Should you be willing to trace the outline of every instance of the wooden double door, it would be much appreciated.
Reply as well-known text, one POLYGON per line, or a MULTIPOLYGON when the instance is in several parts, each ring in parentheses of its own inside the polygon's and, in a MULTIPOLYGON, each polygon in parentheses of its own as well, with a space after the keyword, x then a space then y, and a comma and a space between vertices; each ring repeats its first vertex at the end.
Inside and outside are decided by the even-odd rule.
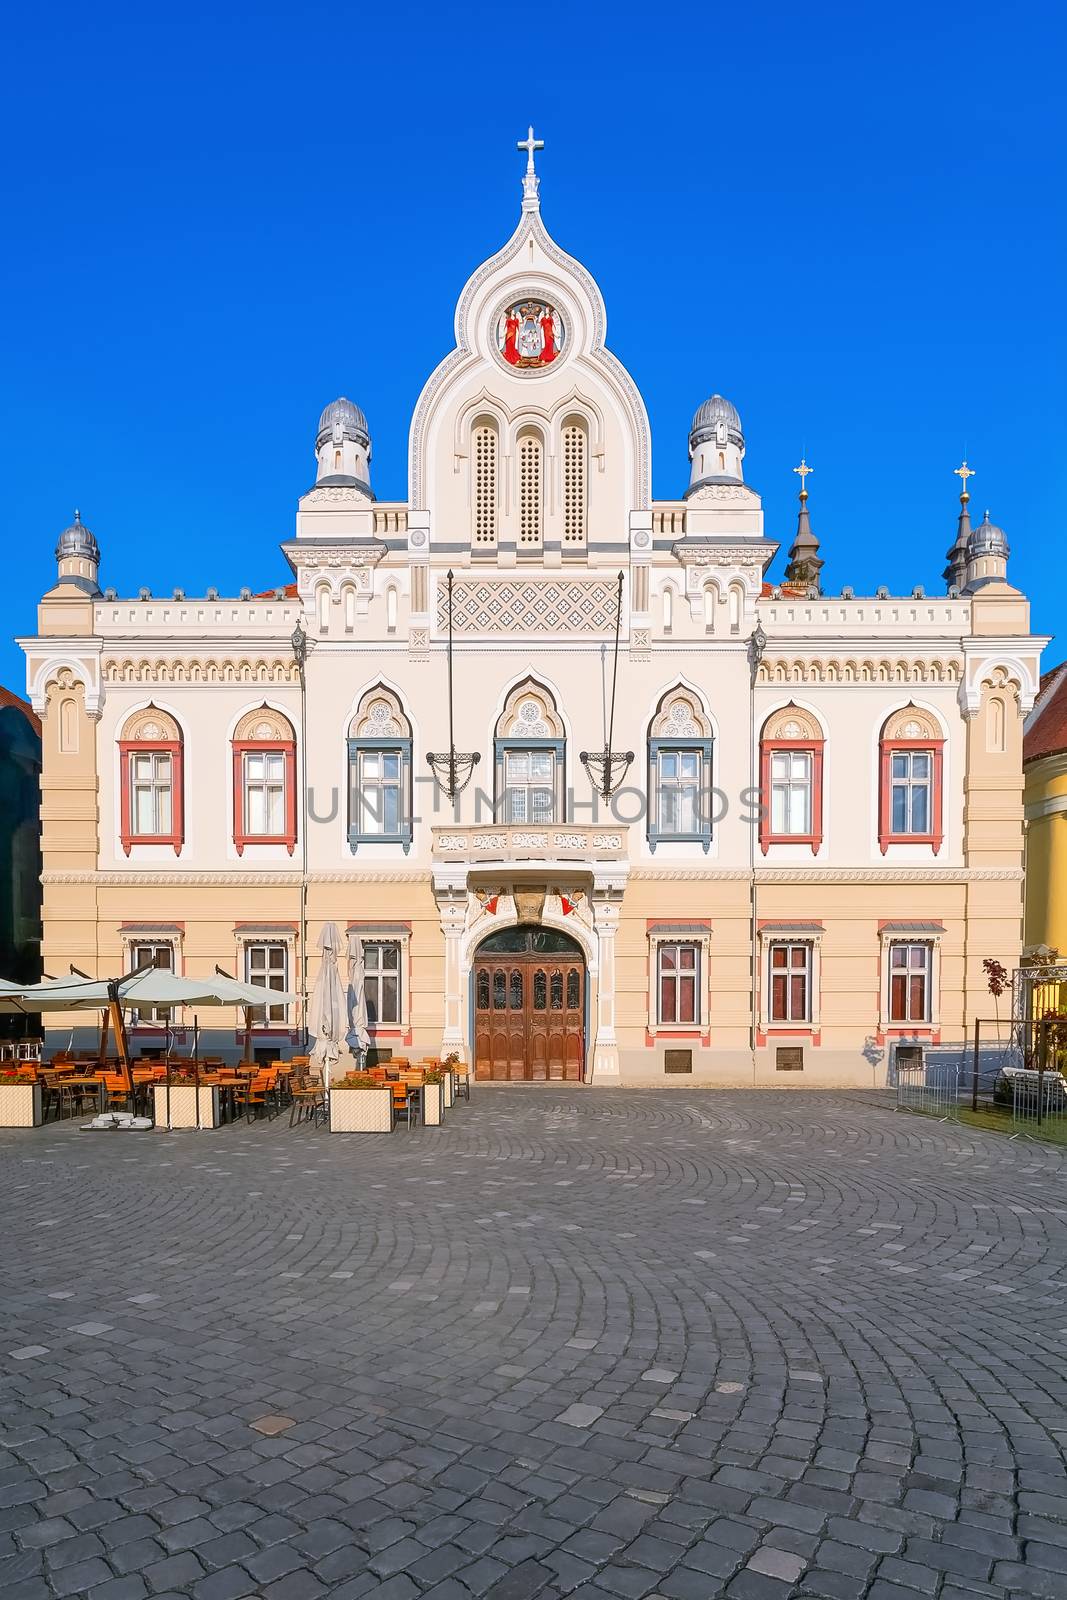
POLYGON ((517 927, 492 937, 477 953, 474 965, 475 1078, 509 1082, 538 1081, 581 1082, 583 1073, 585 1042, 585 961, 579 947, 565 935, 550 929, 517 927))

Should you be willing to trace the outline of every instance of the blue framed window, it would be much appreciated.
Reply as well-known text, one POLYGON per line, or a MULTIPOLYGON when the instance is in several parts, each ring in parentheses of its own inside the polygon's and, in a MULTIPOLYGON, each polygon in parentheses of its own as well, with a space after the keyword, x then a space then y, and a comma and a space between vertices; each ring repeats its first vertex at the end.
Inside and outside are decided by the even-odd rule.
POLYGON ((651 725, 648 746, 647 830, 651 851, 661 842, 699 843, 706 854, 712 840, 712 725, 697 692, 679 684, 662 696, 651 725))
POLYGON ((565 732, 551 693, 531 678, 514 690, 496 726, 494 750, 495 784, 495 815, 498 822, 510 825, 547 826, 565 821, 565 732))
POLYGON ((348 840, 353 853, 361 845, 400 844, 407 854, 412 842, 412 744, 409 725, 393 695, 379 688, 364 696, 348 739, 348 840))

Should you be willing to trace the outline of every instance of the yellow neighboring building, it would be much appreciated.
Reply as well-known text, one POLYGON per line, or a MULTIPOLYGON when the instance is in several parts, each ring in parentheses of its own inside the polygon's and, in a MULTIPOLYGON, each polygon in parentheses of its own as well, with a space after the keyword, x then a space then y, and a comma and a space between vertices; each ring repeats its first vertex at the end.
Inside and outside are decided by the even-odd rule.
POLYGON ((1024 738, 1024 801, 1027 824, 1027 867, 1024 954, 1039 957, 1067 954, 1067 663, 1062 663, 1043 677, 1040 695, 1027 723, 1024 738))

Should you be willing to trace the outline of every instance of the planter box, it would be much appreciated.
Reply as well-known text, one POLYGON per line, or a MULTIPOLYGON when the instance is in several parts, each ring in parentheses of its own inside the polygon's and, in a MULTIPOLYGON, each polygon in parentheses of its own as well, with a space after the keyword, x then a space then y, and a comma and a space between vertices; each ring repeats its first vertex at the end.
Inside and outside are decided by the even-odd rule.
POLYGON ((444 1093, 444 1106, 446 1110, 451 1109, 455 1099, 455 1078, 451 1069, 443 1067, 440 1070, 442 1074, 442 1086, 444 1093))
POLYGON ((391 1132, 393 1128, 393 1104, 391 1088, 384 1087, 372 1089, 331 1089, 329 1094, 330 1132, 391 1132))
MULTIPOLYGON (((169 1123, 170 1129, 217 1129, 220 1124, 220 1100, 218 1088, 213 1086, 199 1086, 183 1084, 170 1086, 169 1123), (197 1114, 197 1097, 199 1093, 199 1124, 197 1114)), ((168 1127, 167 1085, 157 1083, 153 1087, 154 1124, 157 1130, 166 1131, 168 1127)))
POLYGON ((424 1083, 421 1090, 423 1101, 423 1118, 425 1126, 439 1126, 444 1122, 445 1100, 445 1084, 441 1083, 424 1083))
POLYGON ((0 1127, 10 1128, 33 1127, 40 1126, 43 1120, 42 1105, 42 1087, 38 1084, 0 1085, 0 1127))

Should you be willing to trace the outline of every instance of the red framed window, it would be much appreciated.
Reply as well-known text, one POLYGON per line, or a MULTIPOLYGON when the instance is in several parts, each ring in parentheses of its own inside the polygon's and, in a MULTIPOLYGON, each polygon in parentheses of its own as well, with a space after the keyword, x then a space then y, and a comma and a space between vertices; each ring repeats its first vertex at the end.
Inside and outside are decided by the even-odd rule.
POLYGON ((806 944, 772 943, 770 947, 770 991, 769 1020, 773 1023, 808 1023, 811 1015, 811 947, 806 944))
POLYGON ((129 856, 134 845, 170 845, 179 856, 184 840, 184 764, 181 732, 174 718, 152 707, 128 719, 119 741, 120 773, 120 835, 123 852, 129 856))
POLYGON ((296 807, 296 744, 292 727, 284 717, 267 707, 245 717, 238 725, 232 742, 233 762, 233 810, 234 842, 239 856, 249 844, 282 844, 293 854, 297 838, 296 807))
POLYGON ((925 943, 892 943, 889 952, 889 1021, 894 1024, 927 1024, 930 1020, 932 946, 925 943))
POLYGON ((764 855, 774 844, 808 844, 816 855, 823 841, 823 791, 824 741, 821 728, 811 714, 791 704, 768 718, 762 733, 760 749, 761 797, 760 844, 764 855))
POLYGON ((879 846, 883 855, 891 844, 928 844, 937 855, 943 842, 943 760, 944 740, 930 715, 909 706, 886 721, 880 741, 879 820, 879 846))
POLYGON ((658 1020, 661 1025, 700 1024, 700 949, 693 943, 663 943, 658 946, 658 1020))

